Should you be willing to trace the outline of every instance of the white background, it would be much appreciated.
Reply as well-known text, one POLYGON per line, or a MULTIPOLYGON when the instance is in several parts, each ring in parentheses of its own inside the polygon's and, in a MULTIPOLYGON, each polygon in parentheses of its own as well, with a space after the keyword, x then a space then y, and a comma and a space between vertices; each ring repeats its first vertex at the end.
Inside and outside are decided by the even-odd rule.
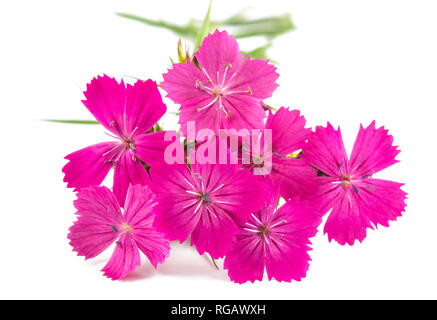
MULTIPOLYGON (((194 249, 184 245, 174 245, 168 262, 154 271, 147 261, 124 281, 113 282, 103 277, 100 271, 111 251, 88 262, 73 253, 66 238, 68 228, 74 220, 73 193, 62 181, 63 157, 72 151, 108 139, 102 127, 55 124, 39 121, 46 118, 93 119, 80 101, 86 84, 93 76, 104 73, 117 77, 128 76, 161 80, 161 75, 169 66, 169 56, 174 56, 178 36, 115 16, 114 12, 120 11, 183 23, 192 17, 203 18, 207 5, 206 1, 2 1, 0 5, 0 126, 2 141, 0 164, 0 298, 135 298, 152 299, 211 298, 267 299, 337 298, 436 298, 437 266, 435 233, 437 220, 436 199, 436 124, 437 89, 436 1, 372 1, 254 1, 219 0, 214 4, 212 18, 221 19, 251 5, 253 17, 290 12, 297 29, 275 41, 269 55, 279 62, 280 86, 269 102, 276 106, 287 105, 301 110, 311 126, 325 125, 327 120, 341 127, 346 145, 350 150, 360 123, 368 125, 373 119, 390 130, 401 150, 400 162, 377 176, 406 183, 405 189, 409 194, 407 213, 389 227, 369 232, 364 242, 351 247, 330 243, 321 232, 314 238, 311 265, 306 278, 300 282, 287 283, 267 282, 239 285, 228 281, 224 271, 216 271, 206 257, 199 256, 194 249)), ((171 114, 163 120, 165 128, 174 127, 177 119, 171 114)), ((178 108, 167 100, 170 112, 178 108)), ((258 44, 257 39, 241 45, 258 44)))

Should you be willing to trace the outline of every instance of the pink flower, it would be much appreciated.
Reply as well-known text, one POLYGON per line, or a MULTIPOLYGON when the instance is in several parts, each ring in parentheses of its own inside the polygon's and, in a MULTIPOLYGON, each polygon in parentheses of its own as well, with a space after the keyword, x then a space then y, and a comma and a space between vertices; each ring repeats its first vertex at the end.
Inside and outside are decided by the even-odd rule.
POLYGON ((241 160, 243 161, 245 154, 250 156, 251 164, 243 166, 252 171, 257 167, 264 167, 265 177, 272 180, 273 185, 280 185, 280 195, 286 199, 293 197, 305 195, 312 191, 312 185, 308 182, 308 178, 313 175, 313 169, 306 164, 306 162, 299 158, 297 154, 303 147, 312 129, 305 128, 306 119, 297 111, 282 107, 274 114, 270 111, 265 127, 266 130, 271 130, 271 134, 272 142, 270 147, 264 148, 265 142, 264 140, 265 130, 260 139, 260 146, 259 150, 254 151, 253 144, 251 149, 242 148, 241 160), (254 163, 252 156, 253 154, 257 155, 257 151, 260 151, 259 158, 260 162, 258 165, 254 163))
POLYGON ((239 225, 240 232, 224 260, 224 268, 228 270, 228 274, 231 280, 238 283, 249 281, 262 280, 266 268, 269 281, 274 278, 278 281, 290 282, 292 280, 300 281, 305 276, 309 266, 310 257, 308 253, 311 243, 309 239, 316 235, 318 226, 321 221, 321 215, 315 211, 309 201, 300 201, 295 198, 288 201, 276 211, 275 210, 278 199, 277 187, 271 190, 264 208, 251 214, 250 219, 239 225))
POLYGON ((77 210, 78 219, 70 229, 69 238, 74 251, 88 259, 97 256, 115 242, 115 249, 110 259, 103 269, 104 275, 114 280, 123 278, 141 264, 139 250, 144 253, 155 268, 169 255, 170 246, 163 234, 155 230, 152 226, 155 217, 156 203, 153 195, 147 186, 130 185, 128 190, 123 215, 121 212, 119 203, 112 192, 104 186, 93 186, 80 190, 74 203, 77 210))
POLYGON ((396 163, 395 157, 400 152, 393 144, 393 137, 382 127, 376 130, 374 122, 365 129, 361 126, 349 160, 342 141, 340 129, 336 131, 329 122, 327 127, 318 127, 309 140, 308 145, 304 147, 303 159, 315 169, 312 179, 316 181, 314 193, 308 198, 319 204, 323 213, 332 209, 324 228, 324 232, 328 234, 329 241, 334 239, 343 246, 346 242, 352 246, 356 239, 361 242, 366 236, 366 229, 376 227, 378 223, 388 228, 390 221, 396 220, 405 209, 406 193, 400 189, 402 184, 390 181, 371 178, 374 174, 396 163))
POLYGON ((159 231, 163 232, 172 240, 185 241, 191 234, 191 244, 195 246, 200 254, 207 252, 214 258, 223 257, 230 246, 238 231, 237 223, 241 223, 249 216, 251 211, 255 210, 263 205, 264 191, 264 184, 258 183, 256 177, 236 165, 204 164, 206 165, 192 164, 190 169, 187 165, 174 165, 163 167, 152 167, 152 189, 157 197, 158 205, 155 225, 159 231))
POLYGON ((86 107, 103 126, 113 134, 109 134, 120 141, 101 143, 87 147, 70 154, 65 157, 69 161, 62 170, 65 174, 64 181, 68 183, 66 187, 73 187, 76 191, 91 185, 100 185, 112 167, 115 168, 114 179, 114 192, 119 202, 123 206, 129 184, 139 184, 144 185, 148 184, 150 179, 143 163, 150 165, 164 160, 163 153, 168 144, 164 140, 165 132, 147 133, 162 116, 166 111, 166 107, 163 102, 155 82, 151 80, 143 81, 137 81, 134 86, 125 85, 123 81, 119 84, 116 80, 105 75, 93 79, 84 93, 86 98, 83 102, 86 107))
POLYGON ((277 87, 276 80, 279 75, 275 72, 276 68, 265 60, 246 58, 244 54, 240 53, 237 41, 225 31, 221 32, 216 30, 214 34, 207 35, 195 56, 198 66, 191 61, 187 63, 176 63, 164 76, 163 89, 167 91, 168 97, 181 106, 180 121, 182 131, 186 137, 187 132, 186 123, 194 120, 198 129, 206 128, 213 129, 217 134, 219 128, 232 129, 243 129, 262 128, 265 113, 260 104, 263 99, 269 98, 277 87))

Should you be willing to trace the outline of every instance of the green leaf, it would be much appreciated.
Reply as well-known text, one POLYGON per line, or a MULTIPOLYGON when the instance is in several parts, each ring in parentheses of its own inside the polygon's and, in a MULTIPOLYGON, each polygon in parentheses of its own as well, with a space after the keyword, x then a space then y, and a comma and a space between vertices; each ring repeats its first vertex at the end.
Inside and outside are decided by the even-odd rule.
POLYGON ((242 53, 248 54, 251 58, 256 59, 261 59, 268 60, 267 51, 272 45, 272 43, 270 42, 262 46, 256 48, 250 51, 242 51, 242 53))
POLYGON ((244 19, 239 21, 235 19, 229 23, 230 22, 223 22, 227 25, 236 27, 234 34, 236 38, 243 38, 255 36, 264 36, 271 39, 280 35, 288 32, 296 28, 295 27, 289 14, 283 14, 285 15, 252 20, 248 20, 244 19))
POLYGON ((211 24, 210 17, 211 8, 212 4, 212 0, 210 0, 208 10, 204 19, 201 27, 197 35, 195 45, 195 49, 197 49, 201 44, 205 36, 209 33, 211 24))
POLYGON ((197 28, 194 22, 190 22, 185 26, 181 26, 167 22, 163 20, 153 20, 146 18, 130 14, 124 13, 115 13, 119 16, 128 19, 140 22, 148 25, 165 29, 171 31, 176 34, 182 37, 186 37, 188 38, 195 39, 197 34, 197 28))
POLYGON ((42 120, 42 121, 58 123, 77 124, 79 124, 94 125, 99 124, 99 122, 94 120, 68 120, 50 119, 46 119, 42 120))

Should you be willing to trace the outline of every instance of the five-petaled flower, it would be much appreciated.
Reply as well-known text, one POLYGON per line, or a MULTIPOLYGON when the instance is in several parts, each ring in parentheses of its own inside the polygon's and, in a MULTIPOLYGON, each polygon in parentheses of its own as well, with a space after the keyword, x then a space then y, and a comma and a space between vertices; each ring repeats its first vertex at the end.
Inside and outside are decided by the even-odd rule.
POLYGON ((300 201, 295 198, 289 200, 276 211, 276 205, 278 201, 278 186, 271 188, 264 207, 260 210, 253 212, 247 221, 239 225, 240 232, 225 258, 224 267, 228 272, 230 279, 235 282, 240 283, 257 280, 262 281, 265 268, 270 281, 273 277, 278 281, 290 282, 292 280, 300 281, 305 276, 309 266, 310 257, 308 253, 311 243, 309 239, 316 235, 318 226, 321 221, 321 216, 314 208, 309 201, 300 201))
POLYGON ((378 223, 388 228, 390 221, 396 220, 401 215, 405 208, 406 193, 401 189, 402 184, 390 181, 372 178, 373 174, 398 162, 395 158, 400 151, 393 144, 393 137, 382 127, 376 130, 374 121, 366 129, 361 126, 349 160, 342 141, 340 129, 335 130, 329 122, 326 128, 318 126, 315 131, 310 137, 308 143, 303 149, 303 159, 314 168, 312 180, 314 184, 313 192, 306 197, 320 206, 320 210, 325 213, 332 208, 323 231, 328 234, 329 240, 334 239, 343 246, 346 242, 352 246, 355 240, 362 241, 366 236, 366 229, 376 227, 378 223))
POLYGON ((169 254, 170 248, 169 243, 163 234, 155 230, 152 225, 155 217, 156 204, 154 196, 147 186, 129 185, 123 214, 120 210, 120 205, 112 192, 104 186, 93 186, 80 190, 74 203, 77 210, 78 219, 70 229, 69 238, 74 251, 88 259, 99 255, 113 243, 116 243, 112 256, 103 269, 104 275, 114 280, 123 278, 140 265, 140 250, 144 253, 155 268, 162 263, 169 254))
POLYGON ((68 183, 66 187, 73 187, 77 191, 85 187, 101 184, 111 168, 115 168, 113 190, 119 202, 123 206, 129 184, 139 184, 144 185, 149 184, 150 179, 143 163, 150 165, 164 161, 164 151, 169 142, 164 141, 165 131, 147 133, 166 112, 166 107, 158 90, 156 83, 151 80, 144 81, 139 80, 133 85, 125 85, 122 80, 120 84, 113 78, 104 75, 93 79, 84 93, 86 98, 83 102, 86 107, 103 126, 111 132, 110 136, 116 138, 118 142, 105 142, 93 145, 69 154, 65 158, 70 161, 62 168, 65 174, 64 181, 68 183))
POLYGON ((163 77, 162 88, 168 93, 168 97, 181 106, 180 121, 182 133, 187 137, 187 121, 195 121, 197 129, 209 128, 217 133, 220 128, 238 130, 243 129, 264 128, 263 120, 266 116, 261 104, 262 100, 270 97, 278 85, 275 82, 278 77, 275 67, 264 60, 258 59, 252 59, 240 53, 237 41, 225 31, 221 32, 217 31, 207 36, 195 55, 196 64, 189 60, 187 64, 183 63, 176 63, 163 77))
POLYGON ((155 225, 159 231, 163 232, 172 240, 185 241, 191 234, 191 244, 195 245, 200 254, 207 252, 214 258, 219 258, 224 256, 238 232, 237 223, 243 223, 252 211, 259 209, 263 204, 265 190, 263 184, 257 182, 257 178, 247 171, 236 165, 204 164, 192 164, 190 168, 186 165, 175 164, 170 166, 162 167, 156 166, 151 168, 152 176, 152 190, 156 195, 158 203, 155 225))

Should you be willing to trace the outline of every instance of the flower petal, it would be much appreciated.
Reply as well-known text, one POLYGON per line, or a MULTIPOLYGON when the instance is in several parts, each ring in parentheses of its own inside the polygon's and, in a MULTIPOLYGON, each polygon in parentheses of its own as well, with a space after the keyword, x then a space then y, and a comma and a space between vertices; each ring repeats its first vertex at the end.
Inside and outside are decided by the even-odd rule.
POLYGON ((167 133, 171 134, 168 136, 177 136, 176 132, 171 133, 166 131, 160 131, 158 132, 150 133, 138 136, 135 140, 136 154, 142 161, 151 166, 154 164, 158 164, 165 161, 164 156, 165 149, 173 142, 171 141, 165 141, 164 138, 167 133))
POLYGON ((340 128, 336 131, 328 121, 327 127, 316 126, 316 131, 311 134, 305 147, 304 145, 302 158, 309 164, 320 170, 324 173, 332 177, 336 176, 336 177, 340 176, 340 171, 346 169, 348 165, 347 155, 343 143, 340 128))
POLYGON ((163 234, 159 232, 152 226, 156 215, 156 203, 154 195, 147 186, 136 185, 134 186, 130 185, 127 194, 125 205, 124 219, 128 225, 133 228, 133 238, 140 250, 144 253, 155 268, 157 267, 157 264, 163 263, 166 257, 168 257, 170 249, 169 243, 163 234))
POLYGON ((297 158, 285 158, 273 156, 273 166, 272 171, 269 176, 275 184, 280 185, 280 192, 281 196, 287 199, 297 196, 305 198, 313 193, 314 189, 318 187, 318 183, 316 178, 315 170, 308 165, 304 160, 297 158))
POLYGON ((200 218, 200 210, 195 210, 198 203, 192 194, 188 193, 187 190, 193 190, 192 186, 194 183, 191 173, 186 165, 173 164, 173 165, 163 165, 161 166, 153 166, 150 171, 152 178, 151 188, 154 193, 159 204, 156 213, 156 218, 154 224, 158 231, 165 233, 170 241, 177 240, 181 242, 185 241, 195 228, 200 218))
POLYGON ((356 140, 353 149, 350 160, 350 168, 353 173, 360 176, 371 175, 398 162, 395 158, 399 151, 396 146, 393 146, 393 138, 384 127, 377 129, 375 127, 375 120, 368 127, 364 129, 362 125, 361 126, 356 140))
MULTIPOLYGON (((230 95, 223 99, 223 104, 228 115, 228 116, 224 118, 222 126, 225 129, 233 129, 237 130, 246 129, 250 130, 255 129, 264 129, 264 121, 266 114, 260 104, 260 100, 254 98, 249 95, 239 94, 233 94, 235 95, 230 95)), ((221 114, 225 115, 222 111, 221 114)))
POLYGON ((253 282, 256 280, 262 281, 265 263, 265 255, 264 244, 261 242, 259 237, 247 231, 243 231, 237 238, 229 252, 226 255, 224 262, 224 269, 228 270, 229 278, 233 281, 240 284, 249 281, 253 282))
POLYGON ((99 122, 108 130, 119 136, 126 133, 124 126, 124 105, 125 107, 127 97, 126 88, 122 80, 120 84, 113 78, 111 78, 106 75, 91 79, 93 80, 87 85, 87 89, 84 93, 86 100, 81 101, 94 116, 98 122, 99 122))
POLYGON ((118 142, 104 142, 81 149, 70 154, 64 158, 70 161, 63 167, 62 171, 65 175, 63 181, 67 183, 67 187, 71 188, 75 188, 75 192, 91 185, 100 185, 110 170, 112 165, 108 162, 105 162, 104 154, 108 152, 119 144, 118 142))
POLYGON ((276 82, 279 76, 274 65, 269 64, 267 60, 257 59, 252 60, 250 57, 245 58, 239 66, 233 70, 229 71, 231 75, 234 71, 236 74, 230 81, 228 89, 231 91, 247 91, 251 96, 260 100, 266 99, 272 96, 273 93, 278 86, 276 82))
POLYGON ((138 127, 138 133, 144 133, 151 129, 155 124, 165 113, 167 109, 164 103, 163 103, 161 95, 155 82, 150 79, 146 81, 139 80, 133 85, 127 85, 127 99, 124 110, 124 125, 128 133, 132 133, 138 127))
POLYGON ((221 32, 217 30, 213 33, 204 38, 202 43, 195 55, 200 67, 205 69, 213 81, 217 83, 223 77, 226 66, 231 66, 231 70, 229 72, 229 77, 232 73, 232 70, 238 67, 244 56, 244 55, 240 53, 238 44, 234 37, 230 35, 225 31, 221 32), (218 72, 220 79, 216 76, 218 72))
POLYGON ((119 205, 116 199, 110 190, 106 187, 91 186, 91 187, 82 189, 77 195, 77 200, 73 201, 77 211, 78 219, 69 230, 70 230, 68 237, 73 248, 80 256, 85 256, 86 259, 93 258, 105 250, 118 236, 118 231, 116 227, 121 221, 122 217, 119 205))
POLYGON ((113 280, 118 280, 123 278, 126 276, 138 266, 140 265, 141 261, 139 252, 136 244, 132 237, 129 233, 123 233, 120 237, 116 244, 114 251, 110 259, 107 263, 102 270, 105 276, 113 280))
POLYGON ((114 175, 113 191, 122 208, 124 205, 129 184, 133 184, 148 185, 150 182, 150 178, 144 166, 139 159, 137 159, 133 153, 129 150, 122 154, 116 165, 114 175))
POLYGON ((274 115, 269 110, 269 115, 265 127, 272 130, 272 145, 275 152, 283 156, 285 156, 302 148, 312 129, 306 129, 305 126, 306 121, 304 117, 300 115, 300 111, 296 110, 290 110, 287 108, 281 107, 274 115))
POLYGON ((231 218, 229 213, 218 207, 205 205, 200 207, 200 219, 191 235, 191 244, 196 246, 197 251, 201 254, 208 252, 212 258, 217 259, 222 257, 226 254, 239 230, 235 222, 231 218))
POLYGON ((406 193, 399 188, 403 185, 390 181, 374 179, 365 179, 355 184, 356 189, 348 188, 342 197, 338 197, 336 201, 325 225, 324 232, 327 233, 330 241, 333 239, 342 245, 346 243, 353 245, 356 240, 363 241, 366 236, 366 229, 380 224, 387 227, 389 222, 397 219, 401 215, 405 208, 406 193))
POLYGON ((272 226, 270 230, 271 235, 270 240, 266 248, 266 267, 269 280, 274 278, 278 281, 284 281, 289 282, 293 280, 299 281, 306 276, 309 265, 310 257, 308 253, 311 243, 309 239, 317 234, 317 228, 322 220, 320 215, 316 209, 307 201, 300 201, 296 199, 291 199, 276 211, 270 224, 272 226))

